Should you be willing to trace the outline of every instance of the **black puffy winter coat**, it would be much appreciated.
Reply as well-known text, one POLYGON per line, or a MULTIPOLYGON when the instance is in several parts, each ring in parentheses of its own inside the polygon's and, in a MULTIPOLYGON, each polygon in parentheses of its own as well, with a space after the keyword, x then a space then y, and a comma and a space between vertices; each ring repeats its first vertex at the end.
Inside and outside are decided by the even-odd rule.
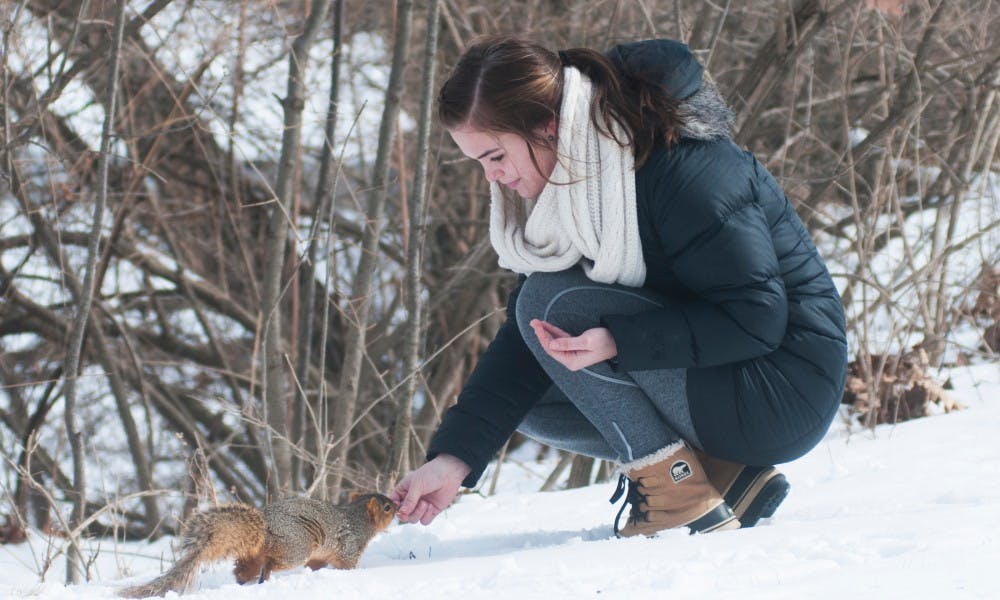
MULTIPOLYGON (((846 373, 847 355, 844 316, 839 295, 806 229, 773 177, 751 154, 738 148, 727 135, 732 117, 686 47, 666 39, 617 46, 607 54, 622 69, 656 78, 681 101, 687 118, 680 142, 657 149, 636 173, 637 208, 643 254, 647 270, 645 285, 671 299, 661 308, 633 315, 604 315, 603 322, 610 330, 618 347, 617 369, 627 371, 672 368, 687 368, 687 390, 694 427, 706 452, 742 464, 774 464, 798 458, 820 441, 837 411, 846 373)), ((490 460, 551 383, 523 341, 513 318, 517 289, 508 302, 508 319, 479 361, 455 405, 446 414, 429 448, 428 459, 443 452, 460 458, 473 468, 464 485, 473 486, 490 460)))

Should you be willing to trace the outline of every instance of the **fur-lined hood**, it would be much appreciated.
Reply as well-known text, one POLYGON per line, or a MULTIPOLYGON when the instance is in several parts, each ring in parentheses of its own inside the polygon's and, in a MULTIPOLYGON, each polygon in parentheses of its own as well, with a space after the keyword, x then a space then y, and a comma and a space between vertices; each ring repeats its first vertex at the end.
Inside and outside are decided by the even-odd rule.
POLYGON ((703 68, 686 44, 668 39, 656 39, 617 45, 607 51, 606 55, 620 70, 661 84, 667 92, 680 101, 684 123, 680 130, 681 138, 700 140, 731 138, 734 118, 711 78, 705 75, 703 68))

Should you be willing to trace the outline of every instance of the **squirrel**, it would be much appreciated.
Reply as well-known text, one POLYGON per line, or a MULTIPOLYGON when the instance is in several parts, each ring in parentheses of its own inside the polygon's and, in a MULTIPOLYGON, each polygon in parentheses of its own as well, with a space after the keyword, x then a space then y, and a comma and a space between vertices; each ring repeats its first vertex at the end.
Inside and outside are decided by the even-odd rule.
POLYGON ((245 504, 227 504, 199 512, 188 521, 183 530, 182 555, 167 572, 147 584, 126 588, 119 592, 120 597, 135 598, 163 596, 169 591, 183 593, 191 587, 201 564, 235 557, 234 575, 240 584, 266 581, 273 571, 290 569, 304 565, 314 570, 330 565, 340 569, 353 569, 370 540, 389 525, 396 513, 397 507, 388 497, 380 494, 352 494, 347 504, 336 504, 308 498, 287 498, 268 505, 262 511, 245 504))

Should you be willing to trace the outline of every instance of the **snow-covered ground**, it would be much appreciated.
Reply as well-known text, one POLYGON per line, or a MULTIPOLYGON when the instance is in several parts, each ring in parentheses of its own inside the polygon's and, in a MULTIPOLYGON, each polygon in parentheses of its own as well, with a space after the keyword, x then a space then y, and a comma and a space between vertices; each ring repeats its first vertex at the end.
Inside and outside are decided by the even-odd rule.
MULTIPOLYGON (((956 369, 948 373, 966 410, 879 428, 873 433, 836 423, 824 441, 805 457, 782 467, 794 488, 774 518, 752 529, 696 536, 673 530, 651 539, 613 539, 611 525, 616 508, 606 503, 614 485, 604 484, 571 491, 536 493, 552 463, 510 462, 501 469, 499 491, 491 497, 468 493, 430 526, 394 525, 372 543, 356 571, 302 569, 276 573, 268 583, 240 587, 232 581, 228 565, 220 564, 203 572, 191 599, 317 600, 321 599, 578 598, 833 598, 999 598, 1000 590, 1000 510, 1000 364, 956 369)), ((171 540, 116 545, 104 540, 94 562, 94 581, 77 586, 62 586, 63 562, 55 560, 41 583, 38 574, 47 551, 45 538, 34 534, 27 544, 0 547, 0 598, 110 598, 120 586, 152 578, 171 560, 171 540)))

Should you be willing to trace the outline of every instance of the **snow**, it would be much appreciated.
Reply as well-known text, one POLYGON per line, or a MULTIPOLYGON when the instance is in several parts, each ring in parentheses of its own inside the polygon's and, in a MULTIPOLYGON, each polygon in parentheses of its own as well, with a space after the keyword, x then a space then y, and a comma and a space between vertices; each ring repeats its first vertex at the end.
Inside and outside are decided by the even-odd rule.
MULTIPOLYGON (((397 524, 373 541, 357 570, 309 572, 306 568, 277 573, 266 584, 238 587, 224 563, 206 569, 190 599, 378 598, 771 598, 1000 598, 1000 586, 990 572, 1000 556, 1000 363, 950 370, 939 377, 951 379, 966 410, 868 431, 837 421, 824 441, 805 457, 781 467, 794 488, 773 519, 753 529, 694 537, 674 530, 650 539, 615 540, 610 532, 617 508, 607 504, 613 482, 572 491, 536 492, 554 466, 553 456, 535 463, 532 448, 523 449, 501 468, 497 495, 469 493, 428 527, 397 524)), ((25 544, 0 546, 0 598, 112 598, 120 587, 152 579, 171 563, 173 538, 150 543, 92 540, 84 550, 93 571, 90 583, 63 586, 62 542, 33 531, 25 544)), ((281 139, 282 113, 274 91, 283 92, 287 66, 284 41, 248 46, 245 65, 251 76, 243 93, 243 118, 232 133, 227 126, 232 93, 225 51, 209 67, 194 101, 222 146, 232 143, 241 159, 254 160, 274 155, 281 139)), ((926 275, 935 210, 908 219, 903 228, 915 257, 901 265, 902 239, 895 240, 865 271, 875 283, 894 290, 890 308, 870 315, 873 350, 908 348, 922 327, 889 328, 887 324, 912 323, 920 286, 938 284, 926 275)), ((370 155, 381 115, 381 96, 388 73, 384 46, 377 37, 359 35, 346 43, 342 106, 336 139, 348 162, 370 155)), ((946 284, 966 289, 983 261, 995 265, 1000 238, 995 226, 1000 178, 991 175, 975 179, 955 234, 966 248, 950 256, 946 284)), ((214 27, 200 28, 206 17, 233 24, 234 14, 212 15, 207 5, 170 6, 144 33, 170 72, 191 73, 215 45, 214 27), (194 10, 183 31, 169 30, 180 14, 168 11, 194 10), (159 31, 184 36, 185 43, 163 44, 159 31)), ((329 45, 327 39, 313 46, 303 130, 309 160, 322 141, 328 87, 329 45)), ((73 81, 53 107, 96 149, 104 110, 88 101, 82 85, 73 81)), ((43 23, 32 22, 10 58, 15 71, 25 70, 47 55, 43 23)), ((91 484, 109 500, 117 494, 116 473, 131 474, 131 465, 89 469, 91 484)), ((841 287, 857 269, 846 247, 825 254, 841 287)), ((21 214, 5 202, 0 205, 0 229, 6 236, 31 230, 21 214)), ((66 293, 58 282, 40 279, 21 284, 32 295, 54 303, 66 293)), ((950 335, 950 350, 977 348, 980 328, 956 327, 950 335)), ((130 290, 135 272, 123 264, 117 277, 106 282, 108 294, 130 290)), ((46 274, 44 259, 32 258, 24 273, 46 274)), ((110 405, 88 401, 94 413, 113 415, 110 405)), ((12 269, 24 256, 11 250, 2 257, 12 269)), ((107 398, 102 382, 84 390, 96 398, 107 398)), ((88 221, 85 211, 66 220, 77 226, 88 221)), ((868 132, 854 130, 851 142, 858 143, 868 132)), ((403 114, 402 127, 411 129, 413 120, 403 114)), ((30 155, 40 170, 46 157, 30 155)), ((9 335, 4 350, 18 348, 9 335)), ((487 489, 494 467, 481 480, 487 489)), ((95 372, 83 382, 103 381, 95 372)), ((41 169, 47 176, 60 177, 56 170, 41 169)), ((51 447, 58 442, 43 438, 42 446, 51 447)))
MULTIPOLYGON (((741 598, 1000 598, 1000 586, 992 572, 1000 558, 1000 364, 988 364, 949 370, 938 375, 952 380, 955 396, 966 409, 869 431, 837 420, 826 437, 809 455, 780 467, 792 484, 792 492, 773 518, 751 529, 692 537, 676 529, 653 538, 614 539, 611 527, 616 508, 608 504, 612 482, 569 491, 536 492, 552 465, 552 457, 537 465, 526 451, 501 468, 497 495, 467 494, 429 526, 395 524, 374 540, 355 571, 299 569, 277 573, 265 584, 240 587, 232 581, 227 563, 206 568, 189 598, 277 600, 293 596, 298 600, 404 598, 741 598)), ((93 581, 75 586, 62 586, 63 562, 57 559, 38 582, 44 559, 53 552, 44 537, 33 532, 27 544, 0 546, 0 598, 83 599, 113 597, 117 588, 152 578, 171 562, 171 541, 120 543, 93 540, 87 553, 93 558, 93 581)))

